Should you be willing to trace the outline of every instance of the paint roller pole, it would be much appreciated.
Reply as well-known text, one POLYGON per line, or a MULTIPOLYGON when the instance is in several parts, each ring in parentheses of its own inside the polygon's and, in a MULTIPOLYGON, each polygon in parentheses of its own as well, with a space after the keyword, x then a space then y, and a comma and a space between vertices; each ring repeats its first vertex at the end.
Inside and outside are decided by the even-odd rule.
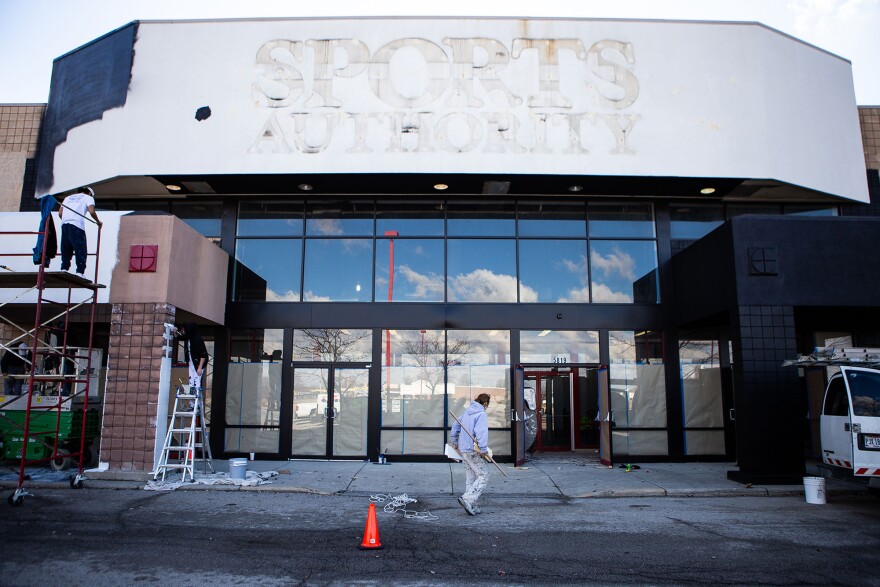
MULTIPOLYGON (((474 444, 474 445, 478 447, 477 441, 469 431, 463 426, 458 418, 450 411, 449 413, 455 420, 460 426, 463 431, 470 437, 474 444)), ((498 470, 507 478, 507 475, 504 471, 494 460, 488 453, 483 453, 488 461, 495 465, 498 470)))

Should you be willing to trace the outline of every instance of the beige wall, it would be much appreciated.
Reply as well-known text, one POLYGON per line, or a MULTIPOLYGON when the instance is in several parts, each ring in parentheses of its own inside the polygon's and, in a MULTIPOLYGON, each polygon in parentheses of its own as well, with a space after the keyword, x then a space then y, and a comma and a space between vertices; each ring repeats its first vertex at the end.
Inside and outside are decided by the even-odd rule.
POLYGON ((19 211, 25 173, 25 161, 36 156, 41 122, 45 108, 45 104, 0 104, 0 211, 19 211))
POLYGON ((859 107, 859 114, 861 131, 865 157, 866 167, 869 169, 880 169, 880 106, 874 106, 872 107, 859 107))
POLYGON ((168 303, 179 309, 218 324, 224 323, 227 273, 229 258, 225 252, 176 217, 168 215, 128 215, 121 217, 118 246, 118 262, 113 272, 109 301, 115 304, 168 303), (128 273, 131 245, 159 244, 156 273, 128 273))

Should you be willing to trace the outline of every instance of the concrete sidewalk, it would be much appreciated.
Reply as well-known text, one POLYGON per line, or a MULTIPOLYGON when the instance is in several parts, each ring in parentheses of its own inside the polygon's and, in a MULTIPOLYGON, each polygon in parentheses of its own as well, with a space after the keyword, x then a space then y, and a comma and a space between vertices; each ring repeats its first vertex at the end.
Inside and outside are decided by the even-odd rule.
MULTIPOLYGON (((737 469, 734 463, 658 463, 644 464, 629 472, 622 468, 609 468, 593 461, 562 457, 530 461, 522 467, 500 464, 507 477, 492 466, 488 492, 500 496, 533 496, 579 498, 642 497, 715 497, 804 495, 804 485, 744 485, 727 479, 727 471, 737 469)), ((359 461, 248 461, 249 481, 255 481, 253 473, 276 473, 260 484, 247 485, 231 484, 227 476, 229 461, 218 459, 213 462, 218 475, 205 475, 197 467, 196 482, 179 485, 176 490, 301 492, 328 495, 340 494, 355 495, 383 494, 434 495, 457 495, 463 492, 465 473, 460 463, 394 463, 382 465, 359 461)), ((136 474, 111 471, 87 471, 84 487, 91 488, 142 489, 151 477, 141 473, 136 474)), ((31 488, 68 486, 71 471, 37 475, 35 470, 24 486, 31 488)), ((866 489, 855 483, 827 478, 826 493, 830 495, 865 493, 866 489)), ((17 488, 18 470, 9 468, 0 475, 0 488, 17 488)), ((817 468, 808 466, 808 475, 822 475, 817 468)), ((169 485, 176 479, 168 476, 169 485)))

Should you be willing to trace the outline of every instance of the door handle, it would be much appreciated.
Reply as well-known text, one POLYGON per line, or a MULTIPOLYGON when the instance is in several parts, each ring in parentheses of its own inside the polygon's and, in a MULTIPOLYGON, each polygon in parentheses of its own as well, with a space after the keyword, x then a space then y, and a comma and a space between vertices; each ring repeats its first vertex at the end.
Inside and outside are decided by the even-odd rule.
POLYGON ((730 410, 729 408, 729 420, 731 421, 735 421, 735 409, 731 408, 730 410))
POLYGON ((851 428, 850 423, 844 423, 844 428, 845 432, 850 432, 851 430, 851 428))

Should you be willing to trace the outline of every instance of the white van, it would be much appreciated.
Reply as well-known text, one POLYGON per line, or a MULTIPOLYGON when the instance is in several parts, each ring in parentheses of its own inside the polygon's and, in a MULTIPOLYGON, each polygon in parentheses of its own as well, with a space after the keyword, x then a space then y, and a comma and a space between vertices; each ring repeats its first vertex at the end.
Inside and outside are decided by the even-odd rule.
POLYGON ((840 469, 850 470, 857 480, 868 481, 869 487, 880 489, 880 369, 849 366, 840 366, 840 372, 833 374, 827 385, 820 422, 821 448, 824 463, 840 469))

